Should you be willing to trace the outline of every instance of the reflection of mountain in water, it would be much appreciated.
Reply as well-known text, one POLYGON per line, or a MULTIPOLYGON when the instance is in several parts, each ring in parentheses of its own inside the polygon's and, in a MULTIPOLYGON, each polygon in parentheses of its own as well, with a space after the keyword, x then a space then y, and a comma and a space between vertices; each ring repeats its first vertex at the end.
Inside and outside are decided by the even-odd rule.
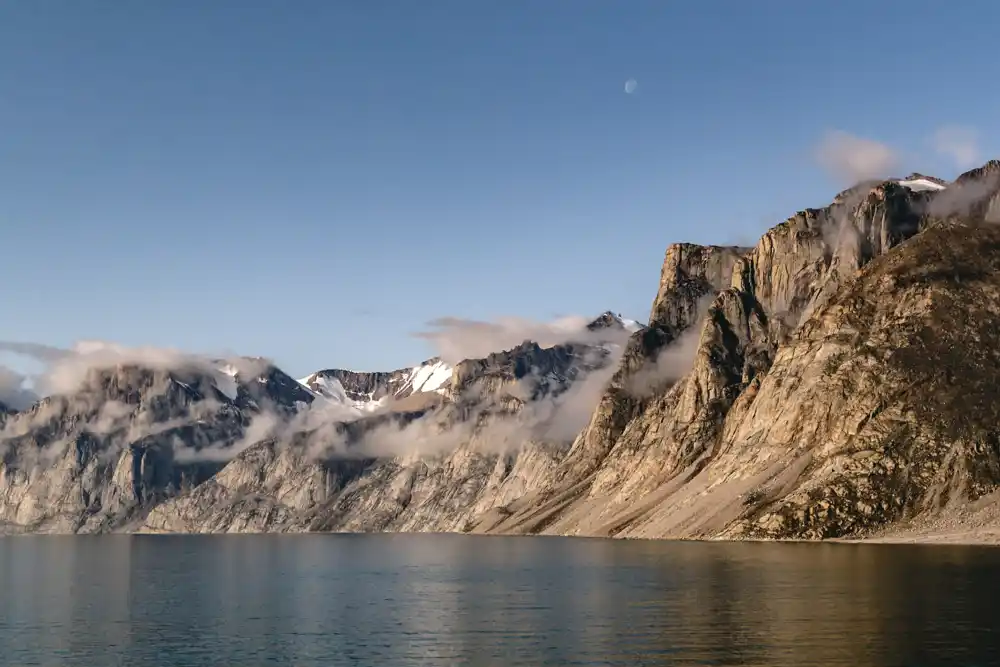
POLYGON ((1000 562, 998 550, 898 546, 618 541, 454 536, 373 535, 347 536, 160 538, 103 537, 62 541, 59 546, 29 538, 0 542, 0 584, 6 596, 0 615, 0 666, 25 664, 29 654, 36 663, 78 666, 108 664, 158 664, 163 655, 181 656, 173 664, 293 664, 302 666, 366 664, 500 664, 512 667, 544 664, 741 665, 776 667, 896 667, 900 665, 996 665, 993 608, 1000 562))

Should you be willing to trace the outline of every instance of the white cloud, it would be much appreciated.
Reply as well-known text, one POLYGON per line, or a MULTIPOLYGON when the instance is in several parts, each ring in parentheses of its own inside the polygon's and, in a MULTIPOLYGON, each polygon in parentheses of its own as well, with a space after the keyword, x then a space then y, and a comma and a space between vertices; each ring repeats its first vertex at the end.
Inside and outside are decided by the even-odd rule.
POLYGON ((980 156, 978 132, 974 128, 959 126, 945 126, 937 130, 932 137, 932 143, 935 151, 941 155, 947 157, 952 160, 957 168, 961 170, 966 170, 977 166, 980 156))
POLYGON ((591 331, 586 328, 593 319, 579 316, 569 316, 546 322, 514 317, 498 318, 495 322, 490 322, 451 317, 438 318, 427 324, 432 330, 413 334, 432 342, 442 360, 449 363, 457 363, 467 359, 483 358, 492 353, 513 349, 527 340, 533 341, 544 348, 571 342, 585 343, 609 340, 623 340, 628 337, 628 332, 591 331))
POLYGON ((827 133, 821 141, 816 151, 816 157, 818 164, 833 177, 845 185, 853 185, 862 181, 889 177, 898 165, 898 156, 892 148, 877 141, 857 136, 841 131, 833 131, 827 133))
POLYGON ((175 370, 186 369, 197 370, 210 375, 220 375, 219 367, 222 361, 234 367, 243 377, 252 377, 263 371, 269 364, 268 360, 243 357, 230 357, 223 359, 213 359, 209 356, 173 349, 147 346, 131 347, 108 341, 85 340, 75 343, 70 350, 32 343, 0 341, 0 350, 30 357, 46 365, 45 371, 32 379, 35 390, 41 395, 64 394, 73 393, 84 383, 93 370, 112 368, 121 365, 134 365, 155 370, 175 370))
POLYGON ((26 376, 4 366, 0 366, 0 403, 14 410, 22 410, 28 407, 37 400, 37 396, 25 387, 26 376))

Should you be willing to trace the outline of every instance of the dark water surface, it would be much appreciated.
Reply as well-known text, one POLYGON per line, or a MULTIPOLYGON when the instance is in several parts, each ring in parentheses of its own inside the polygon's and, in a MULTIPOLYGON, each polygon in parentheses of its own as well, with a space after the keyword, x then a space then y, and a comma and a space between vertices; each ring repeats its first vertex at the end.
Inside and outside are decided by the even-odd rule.
POLYGON ((590 665, 667 665, 870 666, 1000 665, 1000 549, 826 544, 743 544, 612 541, 559 538, 390 535, 24 537, 0 538, 0 666, 206 665, 590 665))

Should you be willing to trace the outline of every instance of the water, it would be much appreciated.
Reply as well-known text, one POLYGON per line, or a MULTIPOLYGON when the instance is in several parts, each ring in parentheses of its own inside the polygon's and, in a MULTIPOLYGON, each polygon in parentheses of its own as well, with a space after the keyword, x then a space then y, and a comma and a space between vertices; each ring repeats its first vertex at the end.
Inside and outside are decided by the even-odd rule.
POLYGON ((1000 619, 995 608, 1000 586, 1000 549, 863 545, 681 543, 548 538, 392 535, 192 536, 15 537, 0 540, 0 666, 75 665, 237 666, 280 665, 732 665, 881 667, 1000 664, 1000 619))

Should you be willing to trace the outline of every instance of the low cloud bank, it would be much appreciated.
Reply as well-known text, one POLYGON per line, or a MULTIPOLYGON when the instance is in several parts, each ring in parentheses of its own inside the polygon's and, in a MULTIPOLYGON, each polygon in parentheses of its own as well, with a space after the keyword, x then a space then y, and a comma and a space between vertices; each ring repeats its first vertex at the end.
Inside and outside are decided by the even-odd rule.
MULTIPOLYGON (((570 342, 592 344, 592 355, 578 361, 583 369, 566 389, 545 394, 513 413, 502 404, 510 395, 463 397, 462 407, 448 403, 415 420, 387 414, 363 415, 350 407, 320 397, 291 414, 264 403, 250 417, 199 384, 201 398, 165 417, 162 404, 147 399, 140 405, 108 399, 104 391, 94 390, 94 370, 131 366, 172 373, 156 379, 161 385, 142 389, 147 397, 167 392, 169 383, 196 383, 200 374, 220 388, 236 373, 242 383, 254 382, 268 364, 264 359, 233 358, 222 360, 172 349, 124 346, 100 341, 83 341, 69 349, 15 342, 0 342, 0 349, 31 356, 48 365, 33 381, 49 398, 10 418, 0 429, 0 452, 17 447, 23 462, 51 463, 82 434, 99 441, 105 461, 118 456, 124 447, 137 443, 154 447, 171 445, 176 462, 227 461, 258 442, 271 439, 283 446, 303 442, 309 456, 317 458, 419 456, 441 454, 472 442, 479 451, 511 451, 530 441, 569 442, 584 428, 617 366, 628 332, 616 329, 588 330, 588 318, 578 317, 543 323, 513 317, 490 323, 445 317, 432 323, 436 330, 424 334, 437 345, 442 357, 451 360, 512 349, 528 338, 544 348, 570 342), (344 425, 364 419, 364 427, 349 428, 344 425), (38 435, 52 432, 60 435, 49 441, 38 435)), ((0 385, 6 397, 25 382, 22 375, 11 372, 0 376, 0 385)), ((543 379, 530 374, 507 389, 533 394, 533 384, 543 379)), ((37 397, 33 396, 13 407, 24 410, 37 397)))
POLYGON ((492 353, 511 349, 526 341, 532 341, 544 348, 566 343, 597 344, 605 342, 624 342, 629 332, 617 332, 607 329, 591 330, 587 327, 593 319, 579 316, 568 316, 548 322, 516 317, 503 317, 491 322, 453 317, 443 317, 428 322, 429 330, 415 333, 415 337, 425 339, 433 345, 441 359, 448 363, 456 364, 464 360, 484 358, 492 353))

